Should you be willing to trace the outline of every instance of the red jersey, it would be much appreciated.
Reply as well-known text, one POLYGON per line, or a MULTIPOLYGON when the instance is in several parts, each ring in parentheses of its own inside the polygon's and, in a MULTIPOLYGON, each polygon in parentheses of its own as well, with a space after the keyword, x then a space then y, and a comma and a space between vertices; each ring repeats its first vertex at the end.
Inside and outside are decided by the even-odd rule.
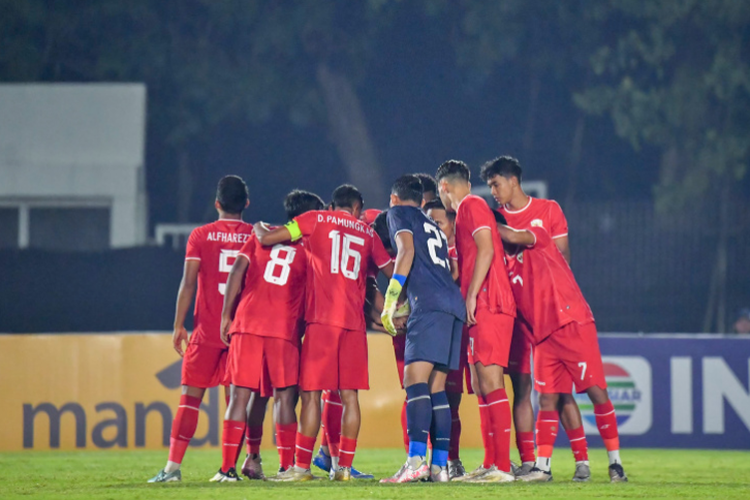
POLYGON ((502 243, 496 228, 496 222, 491 210, 485 200, 475 195, 469 195, 461 201, 456 211, 455 230, 455 239, 458 258, 461 291, 465 299, 474 273, 477 250, 473 235, 480 230, 487 230, 491 232, 493 245, 495 250, 492 263, 477 297, 477 308, 483 307, 488 308, 491 313, 502 313, 512 316, 516 316, 516 308, 508 277, 502 243))
POLYGON ((365 330, 364 314, 365 288, 368 270, 373 264, 379 268, 383 268, 391 262, 391 258, 384 248, 380 239, 370 227, 350 214, 342 211, 309 211, 295 218, 302 235, 306 237, 309 265, 305 319, 307 323, 320 323, 350 330, 365 330))
POLYGON ((215 222, 197 228, 192 231, 187 242, 186 259, 200 261, 197 290, 194 313, 194 328, 189 343, 204 344, 222 348, 226 347, 220 339, 220 327, 224 293, 228 276, 235 259, 244 243, 248 241, 252 233, 252 225, 236 219, 220 219, 215 222))
POLYGON ((583 324, 595 321, 593 315, 578 285, 569 266, 545 229, 541 227, 532 227, 527 230, 534 234, 536 241, 533 246, 519 249, 515 254, 509 256, 509 264, 512 287, 519 311, 530 327, 532 331, 524 331, 535 345, 540 343, 556 330, 571 322, 583 324))
POLYGON ((541 199, 530 197, 526 206, 518 210, 509 210, 506 206, 502 206, 497 210, 504 215, 510 227, 521 229, 528 229, 532 227, 543 227, 553 239, 568 236, 568 228, 567 221, 558 203, 553 200, 541 199))
POLYGON ((272 337, 298 342, 304 328, 304 304, 307 274, 307 256, 302 242, 275 245, 271 247, 261 246, 254 234, 240 251, 238 258, 246 258, 249 264, 244 279, 244 285, 230 333, 251 333, 259 336, 272 337))
POLYGON ((448 247, 448 254, 450 259, 453 260, 458 260, 458 256, 455 245, 448 247))

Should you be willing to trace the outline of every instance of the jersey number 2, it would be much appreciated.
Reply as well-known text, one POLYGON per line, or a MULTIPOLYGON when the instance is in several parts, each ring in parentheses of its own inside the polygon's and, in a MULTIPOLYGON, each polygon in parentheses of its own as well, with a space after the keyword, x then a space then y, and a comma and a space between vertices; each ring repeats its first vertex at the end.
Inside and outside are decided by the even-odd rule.
POLYGON ((337 230, 333 230, 329 233, 329 237, 332 241, 331 268, 331 274, 337 274, 340 272, 345 277, 352 280, 356 280, 359 275, 361 263, 361 253, 352 248, 352 245, 364 246, 365 240, 362 238, 343 233, 337 230), (354 261, 352 269, 348 269, 350 258, 354 261))
POLYGON ((444 241, 447 247, 447 239, 444 233, 434 226, 426 222, 423 225, 425 232, 432 235, 428 240, 428 245, 430 256, 434 264, 439 265, 450 270, 450 261, 447 259, 441 259, 437 254, 437 249, 443 247, 443 243, 444 241))

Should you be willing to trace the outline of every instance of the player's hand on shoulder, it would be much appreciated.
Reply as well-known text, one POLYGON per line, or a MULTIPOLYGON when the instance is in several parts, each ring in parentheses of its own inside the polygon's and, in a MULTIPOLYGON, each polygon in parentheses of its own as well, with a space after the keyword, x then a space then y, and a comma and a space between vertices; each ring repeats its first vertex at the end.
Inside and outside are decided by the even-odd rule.
POLYGON ((188 335, 186 330, 184 326, 173 329, 173 337, 172 335, 173 346, 175 350, 181 357, 184 356, 183 342, 186 346, 188 343, 188 335))

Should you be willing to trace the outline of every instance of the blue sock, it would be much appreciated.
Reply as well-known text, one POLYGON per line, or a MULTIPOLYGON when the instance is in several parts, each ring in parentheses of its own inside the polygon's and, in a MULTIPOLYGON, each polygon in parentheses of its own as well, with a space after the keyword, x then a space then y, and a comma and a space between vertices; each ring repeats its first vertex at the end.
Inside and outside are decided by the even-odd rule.
POLYGON ((433 447, 432 464, 445 467, 447 462, 450 444, 451 424, 451 415, 450 408, 446 392, 442 391, 431 395, 432 413, 431 438, 433 447))
POLYGON ((428 384, 426 383, 417 383, 406 388, 407 400, 407 432, 410 441, 409 448, 409 457, 420 456, 426 456, 427 446, 427 440, 432 418, 432 406, 428 384))

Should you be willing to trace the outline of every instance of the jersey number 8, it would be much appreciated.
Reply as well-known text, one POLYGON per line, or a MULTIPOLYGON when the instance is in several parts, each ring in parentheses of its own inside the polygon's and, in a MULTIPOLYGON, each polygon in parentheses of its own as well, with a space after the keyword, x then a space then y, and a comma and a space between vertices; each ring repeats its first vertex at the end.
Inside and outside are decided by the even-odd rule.
POLYGON ((273 246, 270 255, 270 259, 266 266, 263 277, 266 282, 280 286, 284 286, 287 282, 291 271, 290 267, 294 260, 296 252, 296 248, 280 244, 273 246), (278 276, 274 275, 278 265, 282 269, 278 276), (281 259, 280 255, 282 251, 286 252, 285 256, 281 259))

